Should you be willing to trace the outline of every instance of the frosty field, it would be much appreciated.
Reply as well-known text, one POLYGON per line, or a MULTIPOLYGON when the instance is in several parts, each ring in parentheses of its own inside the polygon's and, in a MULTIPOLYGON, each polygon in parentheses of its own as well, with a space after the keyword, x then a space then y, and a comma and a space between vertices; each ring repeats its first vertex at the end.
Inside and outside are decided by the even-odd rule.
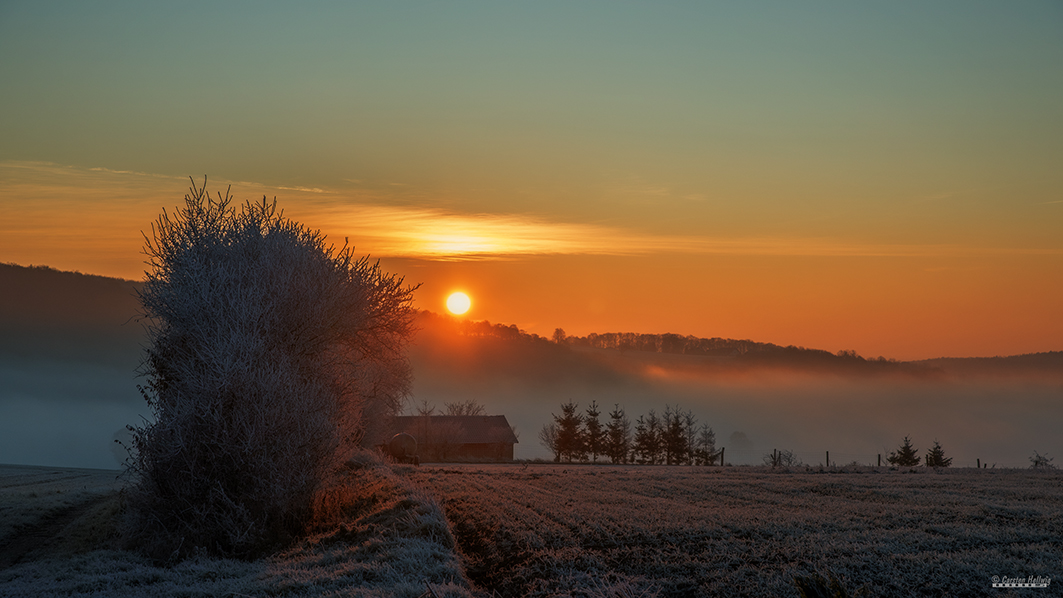
POLYGON ((350 473, 350 486, 363 489, 359 499, 346 504, 342 521, 269 558, 249 562, 202 557, 163 567, 116 546, 112 521, 119 509, 118 481, 112 471, 2 466, 0 475, 0 596, 347 596, 416 598, 426 593, 426 580, 438 596, 573 596, 591 598, 698 596, 799 596, 793 578, 814 573, 837 577, 851 593, 863 587, 869 596, 1058 596, 1063 560, 1063 473, 1055 471, 953 469, 816 468, 616 466, 547 464, 386 466, 378 463, 350 473), (1048 577, 1048 589, 992 589, 992 577, 1048 577))
POLYGON ((439 598, 470 597, 446 522, 437 504, 384 465, 371 463, 349 474, 349 485, 360 489, 357 500, 337 505, 347 517, 274 555, 251 562, 202 556, 163 567, 135 553, 119 549, 114 537, 114 519, 120 500, 115 471, 9 466, 0 466, 0 597, 40 598, 65 597, 256 597, 281 596, 292 597, 343 596, 370 598, 417 598, 430 586, 439 598))
POLYGON ((472 582, 505 597, 565 595, 614 596, 797 596, 793 577, 815 573, 837 576, 851 592, 863 586, 873 596, 964 596, 1057 595, 1063 569, 1063 474, 1012 470, 953 470, 849 468, 776 471, 765 468, 528 465, 480 466, 445 466, 400 469, 414 482, 427 488, 443 505, 472 582), (1043 576, 1053 579, 1048 590, 1008 590, 991 588, 992 575, 1009 578, 1043 576))

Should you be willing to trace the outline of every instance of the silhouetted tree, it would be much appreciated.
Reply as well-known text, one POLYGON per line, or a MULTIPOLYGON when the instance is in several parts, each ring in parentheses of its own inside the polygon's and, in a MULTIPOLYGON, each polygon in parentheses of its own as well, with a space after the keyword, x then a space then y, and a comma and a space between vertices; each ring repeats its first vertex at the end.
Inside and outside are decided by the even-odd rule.
POLYGON ((652 446, 654 442, 651 438, 651 432, 650 432, 644 416, 639 416, 635 423, 633 440, 631 446, 631 461, 640 464, 650 464, 654 463, 655 455, 652 446))
POLYGON ((601 425, 599 418, 600 414, 596 401, 592 401, 586 410, 584 422, 584 442, 586 451, 589 455, 592 462, 597 462, 597 455, 605 453, 605 432, 601 425))
POLYGON ((683 415, 683 428, 686 435, 686 441, 687 453, 685 457, 685 463, 692 465, 695 464, 696 459, 695 455, 697 448, 697 439, 698 431, 697 420, 692 411, 687 410, 683 415))
POLYGON ((454 416, 479 416, 486 415, 486 410, 484 406, 476 401, 471 399, 462 402, 450 403, 445 403, 447 415, 454 416))
POLYGON ((665 463, 669 465, 682 463, 685 459, 688 452, 687 437, 683 425, 684 417, 678 407, 673 408, 666 406, 662 422, 661 441, 665 463))
POLYGON ((931 467, 950 467, 953 458, 946 457, 942 447, 936 439, 933 448, 928 451, 925 458, 926 466, 931 467))
POLYGON ((552 336, 552 341, 557 344, 565 344, 566 338, 565 331, 561 328, 556 328, 552 336))
POLYGON ((802 461, 790 450, 773 450, 773 452, 764 455, 763 460, 764 464, 774 467, 790 467, 800 465, 802 461))
POLYGON ((697 448, 695 452, 696 460, 696 464, 701 465, 712 465, 716 463, 717 455, 715 444, 715 434, 712 428, 707 424, 703 424, 700 429, 697 439, 697 448))
POLYGON ((610 458, 612 463, 626 463, 630 445, 630 423, 623 410, 616 404, 614 409, 610 414, 610 420, 607 425, 606 436, 606 453, 610 458))
POLYGON ((554 461, 559 463, 561 456, 558 444, 558 433, 556 424, 551 423, 545 424, 539 432, 538 436, 540 443, 554 454, 554 461))
POLYGON ((561 458, 570 462, 574 460, 584 460, 586 453, 585 441, 582 431, 583 416, 577 411, 578 405, 570 401, 562 406, 562 416, 554 415, 557 431, 557 449, 561 458))
POLYGON ((640 464, 656 464, 660 462, 662 457, 661 424, 660 419, 653 409, 645 416, 640 416, 636 422, 634 436, 632 444, 632 460, 640 464))
POLYGON ((888 462, 894 465, 901 466, 915 466, 920 464, 920 459, 917 451, 912 445, 908 436, 905 436, 902 444, 896 452, 891 452, 887 458, 888 462))

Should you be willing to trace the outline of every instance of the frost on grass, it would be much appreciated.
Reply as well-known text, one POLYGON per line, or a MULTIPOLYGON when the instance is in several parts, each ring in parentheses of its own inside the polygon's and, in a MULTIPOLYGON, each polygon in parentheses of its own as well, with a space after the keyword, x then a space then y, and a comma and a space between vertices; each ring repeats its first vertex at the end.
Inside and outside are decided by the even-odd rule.
POLYGON ((914 596, 1019 595, 991 589, 991 576, 1060 576, 1057 540, 1063 533, 1063 474, 1024 471, 944 470, 913 473, 880 469, 774 471, 769 468, 716 468, 580 467, 546 465, 526 468, 498 466, 423 468, 409 475, 443 502, 471 582, 502 597, 591 596, 798 596, 795 578, 820 575, 838 580, 851 594, 864 587, 871 596, 914 596))
POLYGON ((471 597, 454 548, 454 541, 440 507, 428 495, 377 462, 362 463, 331 490, 332 503, 317 506, 326 512, 313 533, 282 552, 256 561, 233 560, 199 555, 164 568, 131 551, 99 550, 74 555, 48 557, 0 570, 0 596, 53 597, 121 597, 294 596, 334 596, 414 598, 426 593, 426 581, 438 597, 471 597))
POLYGON ((6 544, 13 535, 37 523, 43 518, 57 512, 114 491, 121 485, 115 471, 5 465, 0 467, 0 543, 6 544))

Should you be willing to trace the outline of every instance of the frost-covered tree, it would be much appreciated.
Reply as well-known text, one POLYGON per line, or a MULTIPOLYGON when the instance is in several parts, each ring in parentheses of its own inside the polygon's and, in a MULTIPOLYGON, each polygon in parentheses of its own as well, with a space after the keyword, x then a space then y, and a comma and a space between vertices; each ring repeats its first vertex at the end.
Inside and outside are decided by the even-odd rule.
POLYGON ((615 408, 610 414, 610 419, 606 429, 606 453, 610 458, 612 463, 626 463, 628 459, 628 454, 630 447, 630 423, 623 410, 615 403, 615 408))
POLYGON ((908 436, 905 436, 902 444, 896 452, 892 452, 888 455, 887 460, 890 464, 901 466, 916 466, 920 464, 921 460, 919 457, 917 449, 914 448, 908 436))
POLYGON ((584 423, 584 442, 586 451, 592 462, 597 462, 598 455, 605 453, 605 431, 602 426, 600 420, 600 411, 596 401, 592 401, 585 412, 584 423))
POLYGON ((953 458, 946 457, 944 451, 939 442, 936 439, 932 448, 927 453, 925 457, 925 462, 927 467, 950 467, 953 458))
POLYGON ((386 416, 400 412, 411 378, 404 347, 412 333, 412 288, 345 246, 337 252, 321 234, 284 217, 273 202, 248 202, 236 210, 228 193, 213 199, 194 183, 182 206, 172 215, 164 211, 145 236, 149 270, 139 298, 148 324, 149 344, 141 371, 147 380, 142 389, 152 417, 133 431, 130 467, 135 483, 127 495, 127 539, 153 556, 167 558, 203 549, 216 554, 241 557, 254 555, 303 531, 311 520, 314 501, 358 445, 378 441, 386 416))

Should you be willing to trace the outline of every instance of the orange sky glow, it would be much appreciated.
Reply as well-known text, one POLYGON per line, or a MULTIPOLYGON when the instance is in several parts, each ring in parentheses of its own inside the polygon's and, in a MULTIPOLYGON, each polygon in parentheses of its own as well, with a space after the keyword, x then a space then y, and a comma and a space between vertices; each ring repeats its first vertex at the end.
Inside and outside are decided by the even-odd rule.
POLYGON ((417 307, 444 313, 446 296, 461 288, 473 299, 467 317, 518 326, 533 333, 643 332, 738 338, 903 359, 1003 355, 1063 349, 1063 40, 1063 7, 1058 2, 998 3, 946 0, 930 4, 809 5, 792 3, 466 3, 340 4, 319 6, 208 4, 191 11, 178 4, 0 3, 0 261, 136 279, 143 277, 143 234, 160 212, 180 204, 191 175, 217 193, 230 185, 237 201, 276 197, 285 214, 342 245, 345 239, 415 285, 417 307))
MULTIPOLYGON (((1056 349, 1063 332, 1063 319, 1054 316, 1063 299, 1063 276, 1063 253, 1053 249, 994 249, 953 245, 861 244, 824 239, 667 237, 639 233, 612 226, 565 223, 505 214, 452 214, 437 210, 344 202, 314 203, 320 195, 343 196, 343 191, 287 189, 224 181, 208 183, 213 192, 232 184, 237 200, 276 195, 287 216, 323 231, 334 244, 348 236, 358 252, 381 258, 384 267, 421 286, 416 295, 418 307, 444 313, 448 294, 461 288, 474 299, 467 317, 515 325, 547 337, 559 326, 571 334, 612 331, 661 332, 750 339, 903 359, 1008 354, 1056 349)), ((0 255, 12 263, 37 264, 137 280, 143 276, 142 235, 164 207, 172 210, 189 184, 178 178, 30 163, 4 163, 0 165, 0 197, 19 199, 3 203, 5 218, 0 227, 0 255)))

